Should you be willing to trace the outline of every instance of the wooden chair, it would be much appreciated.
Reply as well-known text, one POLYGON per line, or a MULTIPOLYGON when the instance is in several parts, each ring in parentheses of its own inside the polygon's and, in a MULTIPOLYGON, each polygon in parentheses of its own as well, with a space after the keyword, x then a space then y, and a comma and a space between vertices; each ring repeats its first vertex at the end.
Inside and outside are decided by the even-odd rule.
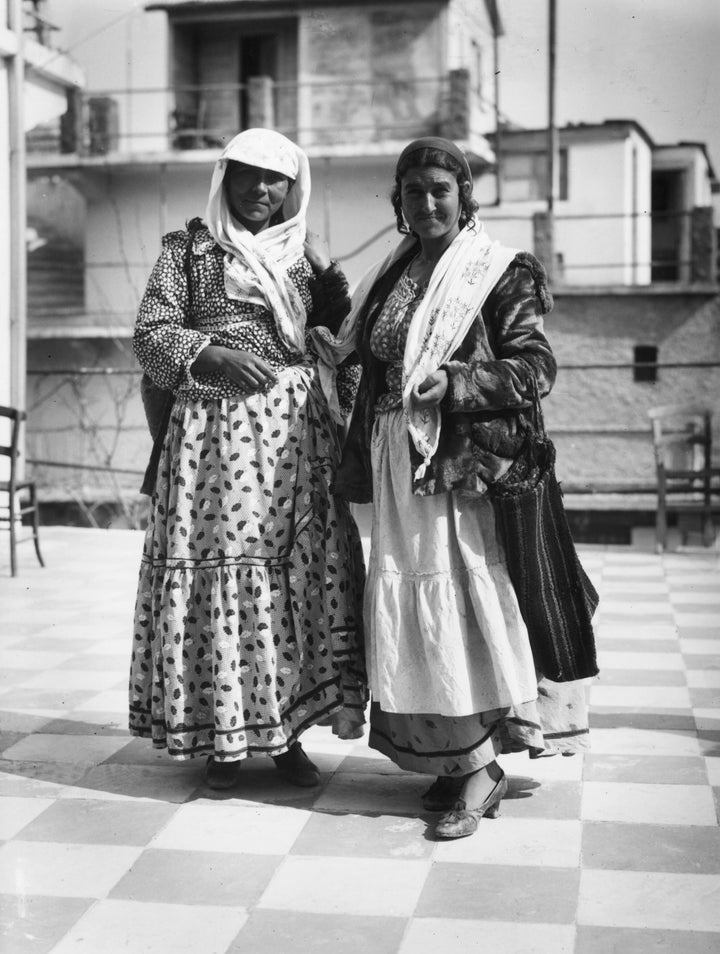
POLYGON ((39 511, 35 481, 19 480, 17 475, 20 452, 20 429, 26 418, 26 411, 0 405, 0 417, 11 421, 10 445, 0 445, 0 456, 10 457, 10 471, 9 480, 0 480, 0 494, 7 495, 7 514, 0 511, 0 523, 9 523, 11 575, 15 576, 17 572, 16 548, 18 543, 33 539, 37 556, 41 566, 45 565, 41 554, 39 542, 39 511), (32 515, 32 535, 18 539, 17 533, 24 517, 32 515))
POLYGON ((648 413, 651 420, 657 480, 656 550, 661 553, 667 545, 667 520, 669 512, 700 514, 703 544, 710 547, 714 541, 713 513, 720 513, 720 467, 714 467, 712 461, 712 417, 710 409, 704 406, 687 404, 673 404, 650 409, 648 413))

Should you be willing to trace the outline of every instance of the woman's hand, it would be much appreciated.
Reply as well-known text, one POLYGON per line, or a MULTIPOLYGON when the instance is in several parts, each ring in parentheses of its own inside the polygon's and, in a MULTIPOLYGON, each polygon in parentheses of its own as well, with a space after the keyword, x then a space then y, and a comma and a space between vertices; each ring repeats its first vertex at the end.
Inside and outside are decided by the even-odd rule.
POLYGON ((316 233, 307 231, 304 246, 305 257, 308 259, 315 272, 319 274, 325 271, 331 263, 328 243, 316 233))
POLYGON ((190 368, 192 374, 220 371, 242 390, 248 392, 257 392, 277 381, 277 375, 269 365, 255 354, 246 351, 227 348, 222 346, 209 345, 200 352, 190 368))
POLYGON ((449 379, 446 371, 439 369, 429 375, 421 382, 414 386, 411 395, 412 402, 414 406, 419 408, 437 406, 443 399, 447 391, 449 384, 449 379))

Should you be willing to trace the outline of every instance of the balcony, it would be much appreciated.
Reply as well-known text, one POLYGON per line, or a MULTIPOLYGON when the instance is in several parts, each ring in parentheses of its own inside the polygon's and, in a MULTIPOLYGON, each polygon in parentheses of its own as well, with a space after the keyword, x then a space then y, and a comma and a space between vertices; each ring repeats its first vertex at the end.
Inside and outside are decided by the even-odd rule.
POLYGON ((399 144, 421 135, 442 135, 458 141, 485 163, 493 158, 485 137, 487 122, 476 118, 483 113, 489 119, 488 109, 480 110, 466 70, 460 69, 439 77, 379 83, 365 80, 337 82, 280 83, 266 76, 251 77, 246 84, 187 85, 167 88, 70 92, 66 113, 58 119, 33 128, 27 135, 28 166, 35 167, 126 163, 173 157, 179 162, 192 161, 194 153, 201 152, 203 162, 207 161, 207 150, 219 150, 242 128, 273 127, 296 141, 311 155, 394 154, 399 144))

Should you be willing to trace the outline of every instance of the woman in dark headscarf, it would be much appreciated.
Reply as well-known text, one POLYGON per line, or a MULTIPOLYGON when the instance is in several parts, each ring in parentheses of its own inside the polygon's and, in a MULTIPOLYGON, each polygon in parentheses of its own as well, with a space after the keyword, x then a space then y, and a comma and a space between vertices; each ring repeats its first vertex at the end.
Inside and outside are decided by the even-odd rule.
POLYGON ((335 488, 353 502, 373 501, 372 543, 365 600, 368 670, 372 696, 370 745, 407 770, 438 776, 422 799, 427 810, 445 811, 435 827, 438 836, 452 838, 474 833, 480 817, 496 815, 508 783, 495 758, 502 752, 526 750, 533 756, 574 751, 586 746, 588 726, 583 686, 551 684, 536 672, 527 631, 510 578, 486 488, 517 465, 523 441, 523 414, 532 404, 533 378, 540 394, 547 394, 555 380, 556 364, 543 330, 543 316, 552 308, 543 268, 534 256, 491 242, 476 214, 471 172, 463 152, 451 141, 433 138, 412 142, 399 157, 392 200, 400 231, 407 234, 394 252, 363 279, 338 339, 341 354, 356 346, 362 356, 363 376, 335 488))

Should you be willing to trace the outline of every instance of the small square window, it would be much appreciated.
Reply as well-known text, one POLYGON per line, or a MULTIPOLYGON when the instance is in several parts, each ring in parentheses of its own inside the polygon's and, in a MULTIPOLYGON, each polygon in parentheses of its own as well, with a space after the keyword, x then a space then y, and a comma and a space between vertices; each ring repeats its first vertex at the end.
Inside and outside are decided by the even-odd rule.
POLYGON ((657 372, 658 350, 657 345, 635 345, 634 350, 633 361, 634 365, 633 372, 633 378, 635 382, 653 382, 657 381, 657 372))

